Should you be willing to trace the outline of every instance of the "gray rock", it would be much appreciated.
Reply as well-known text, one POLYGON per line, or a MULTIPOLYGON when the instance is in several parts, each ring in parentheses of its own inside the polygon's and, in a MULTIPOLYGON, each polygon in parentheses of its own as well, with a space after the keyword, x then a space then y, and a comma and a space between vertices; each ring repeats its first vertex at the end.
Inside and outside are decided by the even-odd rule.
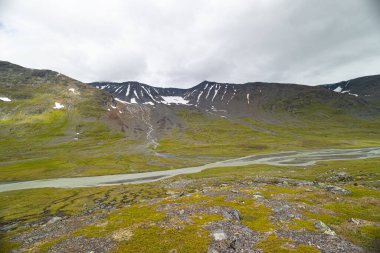
POLYGON ((351 218, 350 221, 351 222, 355 224, 355 225, 359 225, 360 224, 360 220, 353 218, 351 218))
POLYGON ((241 219, 240 212, 237 210, 233 209, 233 210, 226 212, 223 213, 223 216, 228 219, 231 220, 236 220, 240 221, 241 219))
POLYGON ((216 249, 212 248, 209 248, 207 252, 208 253, 219 253, 216 249))
POLYGON ((62 219, 63 218, 59 217, 55 216, 57 217, 53 217, 46 223, 48 224, 52 224, 58 221, 61 221, 62 219))
POLYGON ((326 190, 333 193, 338 194, 348 195, 352 193, 352 192, 343 188, 337 186, 329 185, 325 187, 326 190))
POLYGON ((316 221, 314 225, 315 227, 316 228, 322 231, 323 231, 323 233, 328 235, 335 236, 336 236, 336 233, 332 230, 327 225, 321 221, 316 221))
POLYGON ((1 231, 5 231, 5 232, 13 229, 14 228, 15 228, 19 225, 17 223, 13 223, 13 224, 8 225, 1 228, 0 229, 1 231))
POLYGON ((256 199, 263 199, 264 197, 260 194, 262 193, 256 192, 254 193, 253 194, 253 198, 256 199))
POLYGON ((291 208, 289 205, 282 205, 284 206, 274 207, 273 210, 275 212, 279 212, 283 211, 288 210, 291 208))
POLYGON ((327 181, 338 181, 345 182, 353 180, 353 177, 347 173, 345 172, 338 172, 340 173, 336 173, 335 175, 328 178, 327 177, 327 181))
POLYGON ((216 230, 218 231, 214 231, 213 234, 212 234, 215 241, 219 241, 226 240, 227 238, 227 237, 226 233, 222 230, 216 230))

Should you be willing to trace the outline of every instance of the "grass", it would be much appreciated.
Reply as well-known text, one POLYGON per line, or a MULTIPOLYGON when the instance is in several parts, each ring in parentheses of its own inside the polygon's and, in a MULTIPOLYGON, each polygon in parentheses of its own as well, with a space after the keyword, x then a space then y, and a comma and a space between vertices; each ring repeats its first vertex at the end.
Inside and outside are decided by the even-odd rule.
POLYGON ((354 118, 329 112, 334 117, 324 118, 317 122, 305 116, 275 124, 246 118, 230 120, 206 114, 193 109, 177 110, 177 115, 183 122, 184 128, 171 130, 159 140, 159 147, 155 150, 142 150, 143 141, 126 140, 121 132, 111 129, 101 116, 105 114, 104 95, 99 91, 67 80, 60 83, 43 83, 36 86, 25 85, 21 87, 1 85, 4 95, 14 98, 11 103, 0 103, 0 181, 32 180, 45 178, 89 176, 162 170, 199 165, 214 161, 254 154, 267 153, 289 150, 324 148, 348 148, 370 146, 380 146, 379 120, 354 118), (62 110, 53 110, 54 101, 60 101, 67 106, 62 110), (74 95, 68 91, 68 86, 76 87, 81 95, 74 95), (163 153, 169 156, 157 156, 155 152, 163 153))
MULTIPOLYGON (((280 167, 265 165, 255 165, 242 168, 217 168, 190 175, 181 175, 168 181, 190 180, 190 184, 184 188, 171 190, 177 193, 183 192, 192 194, 178 198, 170 198, 166 190, 160 182, 147 184, 74 189, 37 189, 0 193, 0 202, 5 203, 0 211, 0 222, 16 222, 22 224, 39 220, 46 216, 63 215, 78 215, 93 207, 99 202, 112 205, 116 208, 105 217, 91 225, 80 228, 71 234, 67 234, 65 238, 75 236, 100 237, 109 236, 117 238, 117 247, 114 252, 166 252, 173 250, 180 252, 205 252, 211 239, 205 225, 224 217, 196 212, 189 221, 172 220, 162 211, 157 211, 158 205, 173 204, 176 209, 199 208, 222 206, 238 210, 241 214, 242 224, 266 236, 254 246, 262 249, 266 252, 319 252, 316 248, 307 245, 297 244, 290 240, 274 236, 273 232, 283 227, 292 230, 318 232, 314 225, 315 220, 321 220, 341 236, 356 244, 374 251, 379 246, 380 195, 378 190, 365 182, 378 179, 378 174, 372 170, 379 162, 378 158, 358 160, 322 162, 304 169, 290 166, 280 167), (276 176, 285 175, 290 179, 294 177, 304 180, 314 180, 322 174, 330 175, 340 171, 343 167, 353 176, 352 181, 339 183, 343 187, 352 191, 351 195, 337 195, 312 186, 277 185, 282 180, 276 176), (306 218, 290 220, 280 224, 271 220, 272 210, 250 197, 257 191, 268 199, 279 200, 297 203, 305 206, 302 213, 306 218), (248 180, 260 180, 264 185, 241 189, 238 191, 248 195, 227 200, 225 193, 231 190, 233 185, 248 180), (198 190, 208 186, 220 194, 213 197, 203 195, 198 190), (356 226, 350 222, 351 217, 365 223, 356 226), (354 170, 360 166, 362 172, 354 170), (372 175, 363 179, 367 173, 372 175), (151 198, 159 201, 149 202, 151 198), (293 173, 288 172, 293 170, 300 170, 293 173), (313 190, 306 192, 307 187, 313 190), (354 186, 355 181, 360 185, 354 186)), ((2 250, 18 247, 9 237, 25 230, 20 227, 2 236, 2 250)), ((41 251, 64 239, 64 237, 50 239, 39 246, 41 251)))
POLYGON ((294 248, 290 248, 285 245, 293 242, 291 241, 286 239, 280 238, 278 238, 274 235, 269 235, 266 239, 255 244, 258 247, 265 251, 263 252, 270 253, 297 253, 308 252, 312 253, 317 252, 315 253, 320 252, 319 250, 312 246, 300 244, 294 248))
POLYGON ((188 109, 190 110, 178 110, 177 115, 185 122, 185 126, 183 130, 175 129, 161 139, 158 151, 173 154, 180 156, 195 156, 220 158, 221 157, 240 157, 246 155, 275 152, 287 150, 294 150, 324 148, 349 148, 373 146, 380 146, 380 131, 378 131, 379 120, 354 118, 343 115, 334 115, 334 117, 324 118, 317 121, 308 117, 303 117, 296 120, 290 120, 275 124, 262 121, 254 120, 250 118, 243 118, 239 120, 230 120, 214 116, 207 115, 203 113, 188 109))
POLYGON ((206 252, 208 243, 210 241, 207 230, 203 226, 204 224, 221 218, 214 215, 202 215, 204 216, 194 217, 191 224, 187 224, 182 228, 163 228, 156 225, 145 227, 141 227, 135 230, 131 239, 120 243, 116 252, 170 252, 171 250, 175 250, 175 252, 183 252, 187 253, 196 252, 206 252))

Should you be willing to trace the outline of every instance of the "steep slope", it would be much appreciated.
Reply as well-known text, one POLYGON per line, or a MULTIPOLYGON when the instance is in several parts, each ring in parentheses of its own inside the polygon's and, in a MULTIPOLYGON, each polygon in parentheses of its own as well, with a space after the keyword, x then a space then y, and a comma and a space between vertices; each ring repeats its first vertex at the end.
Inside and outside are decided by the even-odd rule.
POLYGON ((255 82, 257 83, 235 84, 223 84, 205 81, 186 92, 185 97, 190 103, 202 108, 209 108, 215 111, 225 110, 231 114, 241 116, 245 115, 250 116, 265 112, 268 113, 285 112, 291 114, 301 113, 310 106, 320 106, 321 110, 327 107, 332 110, 338 110, 343 109, 348 110, 360 106, 363 102, 351 97, 342 97, 332 92, 322 88, 291 84, 265 83, 255 82))
POLYGON ((182 97, 186 90, 185 89, 171 88, 162 88, 150 86, 149 85, 133 81, 129 81, 121 83, 103 82, 99 82, 89 83, 90 85, 102 90, 104 90, 110 93, 121 102, 132 104, 140 104, 153 105, 159 103, 169 104, 173 102, 167 97, 182 97))
POLYGON ((148 85, 137 82, 130 81, 130 82, 119 83, 101 82, 89 83, 93 86, 99 89, 104 90, 112 94, 114 97, 127 103, 136 104, 150 104, 152 105, 163 101, 162 97, 159 94, 157 89, 148 85))
POLYGON ((148 105, 130 104, 128 108, 122 103, 115 101, 109 93, 89 86, 54 71, 29 69, 6 62, 0 62, 0 181, 56 177, 95 175, 113 173, 125 173, 133 171, 159 170, 173 165, 184 166, 181 161, 159 157, 147 149, 147 145, 155 144, 156 137, 152 135, 177 125, 175 118, 169 119, 165 108, 157 109, 158 113, 152 112, 148 105), (147 161, 152 162, 148 166, 147 161))
POLYGON ((322 85, 320 86, 330 90, 334 91, 338 93, 347 94, 352 96, 356 96, 369 101, 374 102, 380 103, 380 75, 375 75, 371 76, 366 76, 353 79, 347 81, 343 81, 338 83, 322 85))
POLYGON ((323 87, 313 87, 293 84, 263 83, 258 82, 241 84, 218 83, 214 82, 205 81, 189 89, 163 88, 159 88, 135 82, 115 83, 92 83, 91 85, 109 92, 118 99, 126 104, 143 104, 147 105, 168 104, 182 104, 195 107, 206 112, 228 117, 254 117, 274 119, 315 114, 315 108, 320 108, 318 115, 322 111, 326 110, 330 113, 370 113, 371 110, 367 107, 365 100, 346 94, 338 94, 323 87))
POLYGON ((184 167, 246 155, 286 150, 340 147, 359 147, 380 145, 378 114, 373 114, 371 104, 359 97, 338 93, 325 88, 286 84, 249 83, 245 84, 223 84, 206 81, 190 89, 158 88, 133 82, 121 83, 97 83, 90 86, 53 71, 28 69, 6 62, 0 62, 0 181, 20 180, 57 177, 98 175, 148 171, 184 167))

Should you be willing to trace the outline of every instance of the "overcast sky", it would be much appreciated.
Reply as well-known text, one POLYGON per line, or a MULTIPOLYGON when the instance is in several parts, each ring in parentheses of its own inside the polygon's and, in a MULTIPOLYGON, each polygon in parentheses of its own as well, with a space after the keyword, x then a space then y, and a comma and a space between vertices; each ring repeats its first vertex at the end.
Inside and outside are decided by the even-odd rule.
POLYGON ((101 81, 121 81, 134 80, 157 86, 191 87, 204 80, 240 83, 251 81, 286 82, 312 85, 335 82, 365 75, 380 74, 380 0, 374 0, 226 0, 102 0, 0 0, 0 59, 28 67, 50 69, 60 72, 84 82, 101 81))

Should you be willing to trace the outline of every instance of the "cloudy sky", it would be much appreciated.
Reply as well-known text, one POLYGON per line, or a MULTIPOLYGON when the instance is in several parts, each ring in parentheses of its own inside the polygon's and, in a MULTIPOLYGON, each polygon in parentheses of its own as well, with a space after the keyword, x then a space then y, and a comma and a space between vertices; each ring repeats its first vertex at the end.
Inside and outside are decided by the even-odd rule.
POLYGON ((158 86, 190 87, 204 80, 240 83, 251 81, 288 82, 313 85, 334 82, 365 75, 380 74, 380 0, 307 0, 158 0, 7 0, 0 0, 0 59, 33 68, 52 69, 82 81, 118 81, 135 80, 158 86))

